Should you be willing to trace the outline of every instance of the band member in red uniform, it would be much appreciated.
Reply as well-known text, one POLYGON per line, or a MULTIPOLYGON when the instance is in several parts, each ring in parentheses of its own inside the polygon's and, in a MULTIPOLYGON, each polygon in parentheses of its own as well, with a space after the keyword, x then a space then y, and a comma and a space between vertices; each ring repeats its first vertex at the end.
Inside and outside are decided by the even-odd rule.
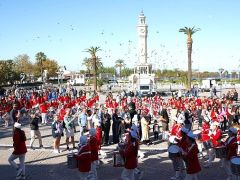
POLYGON ((134 180, 134 175, 135 167, 136 169, 138 165, 138 161, 137 159, 138 155, 138 151, 139 147, 138 140, 137 141, 138 137, 137 132, 132 130, 129 134, 127 144, 124 150, 119 152, 123 155, 124 159, 125 157, 125 162, 124 169, 121 175, 122 180, 134 180))
POLYGON ((40 107, 42 119, 42 124, 46 124, 47 122, 47 116, 48 106, 46 102, 45 102, 41 104, 40 107))
POLYGON ((229 129, 228 134, 229 136, 226 140, 224 144, 226 146, 227 156, 224 160, 224 168, 228 176, 227 180, 231 180, 233 175, 230 167, 230 159, 235 156, 237 156, 237 151, 238 147, 237 140, 237 129, 236 129, 232 127, 230 128, 229 129))
POLYGON ((98 162, 99 157, 98 156, 99 146, 96 136, 96 130, 93 128, 92 127, 89 131, 90 137, 89 143, 91 152, 91 161, 92 159, 91 165, 91 169, 90 173, 91 179, 97 179, 97 173, 96 166, 98 162))
POLYGON ((78 155, 76 156, 78 163, 79 174, 80 180, 86 180, 89 173, 91 169, 91 154, 90 147, 88 143, 87 139, 88 138, 84 135, 80 137, 80 146, 78 151, 78 155))
POLYGON ((201 171, 200 162, 199 164, 198 154, 199 152, 198 147, 195 141, 196 137, 196 135, 191 132, 193 131, 190 131, 187 135, 187 140, 188 146, 187 151, 183 151, 183 157, 186 163, 187 173, 185 177, 185 180, 193 180, 191 179, 197 180, 197 174, 201 171))
POLYGON ((211 166, 212 166, 212 161, 213 161, 215 156, 214 154, 214 150, 215 149, 212 148, 216 147, 220 145, 222 133, 219 127, 219 123, 215 121, 216 122, 213 122, 211 129, 211 131, 209 131, 209 135, 211 142, 212 140, 213 147, 208 149, 207 152, 207 153, 209 157, 207 164, 206 164, 203 166, 207 168, 211 166))
POLYGON ((186 151, 188 147, 187 139, 187 135, 189 131, 187 128, 183 127, 181 129, 181 136, 182 136, 180 140, 178 140, 178 146, 184 151, 186 151))

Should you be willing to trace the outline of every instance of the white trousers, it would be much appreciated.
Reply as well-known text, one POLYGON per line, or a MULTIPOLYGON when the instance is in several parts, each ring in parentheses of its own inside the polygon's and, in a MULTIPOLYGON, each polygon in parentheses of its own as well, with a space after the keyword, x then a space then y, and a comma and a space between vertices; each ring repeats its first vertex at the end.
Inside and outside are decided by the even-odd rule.
POLYGON ((228 160, 224 159, 224 164, 223 165, 226 172, 229 177, 233 176, 232 175, 231 169, 230 164, 231 166, 230 160, 228 160))
POLYGON ((42 119, 42 124, 47 123, 47 113, 41 113, 42 119))
POLYGON ((121 176, 122 180, 134 180, 134 173, 135 169, 128 169, 124 168, 122 173, 121 176))
POLYGON ((89 172, 79 172, 79 176, 80 180, 88 180, 87 176, 89 175, 89 172))
POLYGON ((8 160, 11 166, 13 166, 16 170, 18 169, 22 169, 22 175, 25 175, 25 163, 24 165, 25 159, 25 154, 17 155, 11 154, 11 155, 8 160), (14 160, 16 159, 19 158, 19 164, 20 162, 19 166, 16 164, 14 160))
POLYGON ((31 130, 30 133, 31 137, 30 146, 31 148, 35 140, 35 137, 37 137, 39 141, 39 145, 41 146, 42 144, 42 139, 41 134, 39 130, 31 130))
POLYGON ((197 175, 197 173, 193 174, 186 174, 185 179, 183 180, 198 180, 197 175))
POLYGON ((213 148, 211 148, 207 150, 207 153, 209 157, 208 162, 209 164, 213 163, 211 162, 214 161, 215 157, 215 152, 213 148))
POLYGON ((98 160, 94 161, 91 163, 91 170, 89 174, 89 175, 90 178, 88 179, 93 180, 97 180, 98 179, 97 174, 96 166, 98 162, 96 161, 98 160))

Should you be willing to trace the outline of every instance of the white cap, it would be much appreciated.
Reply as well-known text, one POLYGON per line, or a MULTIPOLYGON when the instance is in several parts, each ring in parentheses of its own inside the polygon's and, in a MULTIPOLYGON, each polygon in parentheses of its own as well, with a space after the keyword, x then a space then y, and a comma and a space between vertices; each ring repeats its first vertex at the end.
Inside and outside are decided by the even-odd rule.
POLYGON ((80 144, 83 145, 87 144, 87 140, 88 142, 87 137, 87 136, 84 135, 80 137, 80 144))
POLYGON ((91 136, 95 136, 96 134, 96 129, 95 128, 91 128, 90 130, 89 128, 89 133, 91 136))
POLYGON ((198 136, 195 134, 194 135, 192 131, 189 131, 187 135, 189 137, 193 139, 194 139, 198 136))
POLYGON ((181 131, 187 134, 189 131, 187 128, 183 127, 182 126, 181 131))
POLYGON ((219 126, 219 122, 215 121, 214 121, 212 125, 217 126, 219 126))
POLYGON ((130 132, 131 136, 132 137, 136 139, 138 138, 137 132, 136 131, 132 131, 130 132))
POLYGON ((230 131, 235 134, 239 133, 238 132, 236 128, 230 127, 229 130, 230 131))
POLYGON ((17 122, 15 122, 14 125, 15 128, 21 129, 21 124, 17 122))

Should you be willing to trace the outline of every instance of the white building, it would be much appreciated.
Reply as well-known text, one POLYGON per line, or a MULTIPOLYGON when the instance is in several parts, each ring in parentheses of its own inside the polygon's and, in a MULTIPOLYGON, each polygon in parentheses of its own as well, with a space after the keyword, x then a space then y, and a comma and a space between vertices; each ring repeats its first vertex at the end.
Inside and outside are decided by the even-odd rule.
POLYGON ((140 92, 141 93, 146 93, 146 92, 150 93, 154 91, 155 83, 155 74, 152 73, 152 64, 148 63, 147 54, 147 40, 148 30, 148 26, 146 23, 146 16, 145 18, 143 11, 139 16, 139 20, 137 28, 138 36, 138 63, 134 69, 134 74, 132 74, 129 78, 129 80, 131 84, 131 90, 135 90, 140 92))

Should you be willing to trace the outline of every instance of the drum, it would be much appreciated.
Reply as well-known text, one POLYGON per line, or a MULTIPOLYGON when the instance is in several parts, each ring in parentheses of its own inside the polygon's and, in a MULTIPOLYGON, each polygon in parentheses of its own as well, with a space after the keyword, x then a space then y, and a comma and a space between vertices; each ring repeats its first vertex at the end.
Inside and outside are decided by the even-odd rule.
POLYGON ((169 143, 172 144, 177 144, 176 137, 177 136, 170 136, 169 139, 169 143))
POLYGON ((211 140, 206 140, 208 141, 204 141, 203 144, 205 150, 207 150, 211 148, 213 148, 213 144, 211 140))
POLYGON ((235 176, 240 176, 240 157, 233 157, 231 160, 231 168, 232 174, 237 175, 235 176))
POLYGON ((201 130, 194 130, 193 133, 194 134, 197 136, 197 140, 200 140, 201 138, 201 130))
POLYGON ((68 154, 67 157, 67 164, 68 168, 73 169, 77 168, 77 160, 75 154, 71 153, 72 154, 68 154))
POLYGON ((120 154, 119 152, 114 152, 113 155, 113 166, 116 167, 123 167, 125 163, 124 159, 120 154))
POLYGON ((181 150, 180 150, 179 146, 175 145, 170 145, 168 149, 169 157, 171 159, 175 159, 175 158, 180 156, 180 154, 181 150))
POLYGON ((226 158, 227 154, 226 147, 222 146, 218 146, 220 147, 216 147, 215 150, 216 158, 226 158))

